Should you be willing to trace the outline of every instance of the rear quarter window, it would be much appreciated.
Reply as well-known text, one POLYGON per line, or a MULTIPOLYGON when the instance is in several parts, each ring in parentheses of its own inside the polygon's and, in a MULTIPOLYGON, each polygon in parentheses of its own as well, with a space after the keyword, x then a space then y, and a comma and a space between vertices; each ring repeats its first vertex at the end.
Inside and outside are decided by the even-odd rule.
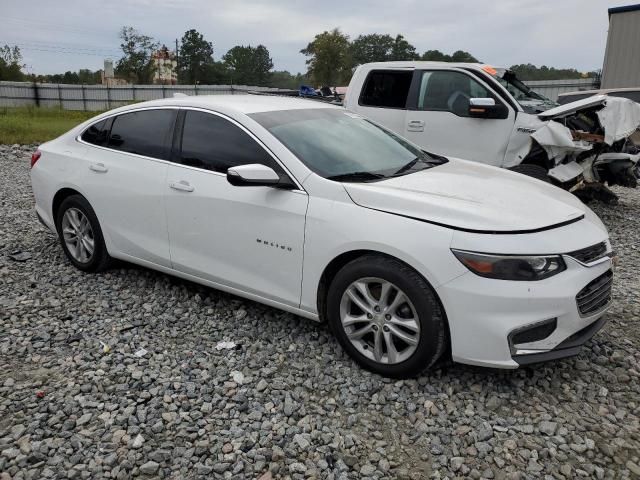
POLYGON ((111 119, 106 119, 92 125, 83 132, 81 139, 86 142, 91 144, 101 146, 106 144, 108 137, 111 119))

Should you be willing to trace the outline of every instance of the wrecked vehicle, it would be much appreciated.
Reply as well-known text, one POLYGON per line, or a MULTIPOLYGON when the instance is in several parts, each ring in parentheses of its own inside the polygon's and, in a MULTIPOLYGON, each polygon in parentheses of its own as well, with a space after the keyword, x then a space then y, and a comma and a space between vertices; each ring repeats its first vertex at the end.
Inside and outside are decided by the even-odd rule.
POLYGON ((614 204, 618 197, 606 186, 617 185, 635 187, 637 183, 636 167, 640 158, 638 147, 629 138, 640 125, 640 105, 627 99, 604 96, 592 97, 561 106, 530 89, 509 70, 474 63, 412 62, 373 63, 360 66, 354 73, 344 103, 347 109, 361 114, 411 140, 426 150, 438 154, 468 159, 505 168, 553 183, 573 192, 585 201, 595 198, 614 204))

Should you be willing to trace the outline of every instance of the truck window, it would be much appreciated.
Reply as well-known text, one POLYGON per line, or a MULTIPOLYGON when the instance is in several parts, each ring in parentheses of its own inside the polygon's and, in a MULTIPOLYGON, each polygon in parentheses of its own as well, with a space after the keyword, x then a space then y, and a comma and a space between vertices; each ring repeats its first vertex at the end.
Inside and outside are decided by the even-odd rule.
POLYGON ((462 117, 469 117, 469 98, 496 98, 493 94, 471 77, 463 73, 452 71, 424 71, 422 75, 419 93, 418 104, 418 110, 446 111, 462 117))
POLYGON ((405 109, 408 95, 413 75, 413 71, 374 71, 370 72, 366 80, 358 103, 362 106, 381 107, 386 108, 405 109))

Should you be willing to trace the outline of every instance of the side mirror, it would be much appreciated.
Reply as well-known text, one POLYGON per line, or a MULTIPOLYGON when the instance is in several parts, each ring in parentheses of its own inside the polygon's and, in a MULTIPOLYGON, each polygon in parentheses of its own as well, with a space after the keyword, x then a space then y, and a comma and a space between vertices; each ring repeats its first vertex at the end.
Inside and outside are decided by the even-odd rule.
POLYGON ((496 103, 495 99, 491 98, 471 98, 469 101, 469 116, 475 118, 504 119, 508 117, 508 108, 501 103, 496 103))
POLYGON ((229 183, 235 186, 274 186, 280 182, 280 176, 271 168, 261 164, 250 164, 231 167, 227 170, 227 179, 229 183))

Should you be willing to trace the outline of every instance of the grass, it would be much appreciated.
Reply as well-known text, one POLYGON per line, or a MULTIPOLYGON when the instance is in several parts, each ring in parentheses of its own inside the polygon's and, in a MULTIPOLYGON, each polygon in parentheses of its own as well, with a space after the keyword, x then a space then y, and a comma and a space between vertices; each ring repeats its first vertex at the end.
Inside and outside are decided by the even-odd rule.
POLYGON ((27 107, 14 108, 2 107, 0 111, 0 144, 23 144, 42 143, 57 137, 86 120, 101 112, 91 112, 64 110, 57 108, 49 108, 27 107))

